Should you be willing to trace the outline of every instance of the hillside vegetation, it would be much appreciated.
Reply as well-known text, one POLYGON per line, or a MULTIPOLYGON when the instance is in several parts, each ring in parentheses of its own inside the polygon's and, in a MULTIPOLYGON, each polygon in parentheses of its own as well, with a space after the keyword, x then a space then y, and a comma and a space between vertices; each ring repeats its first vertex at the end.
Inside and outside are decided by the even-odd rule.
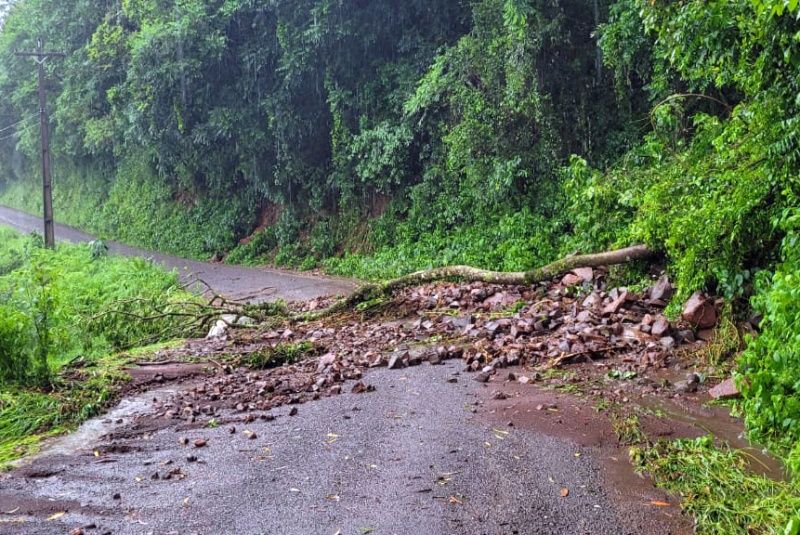
POLYGON ((11 127, 0 137, 2 201, 35 210, 37 140, 34 71, 29 61, 12 54, 45 35, 47 47, 67 51, 67 58, 48 62, 58 218, 106 236, 199 258, 227 253, 228 261, 314 267, 321 263, 331 272, 380 279, 427 267, 458 263, 503 270, 529 269, 566 253, 642 243, 663 253, 682 300, 698 288, 727 297, 743 315, 752 303, 764 319, 761 336, 749 346, 742 360, 744 407, 752 433, 800 467, 800 257, 798 251, 800 140, 800 41, 797 0, 405 0, 291 0, 280 2, 245 0, 20 0, 11 10, 0 40, 0 114, 11 127))

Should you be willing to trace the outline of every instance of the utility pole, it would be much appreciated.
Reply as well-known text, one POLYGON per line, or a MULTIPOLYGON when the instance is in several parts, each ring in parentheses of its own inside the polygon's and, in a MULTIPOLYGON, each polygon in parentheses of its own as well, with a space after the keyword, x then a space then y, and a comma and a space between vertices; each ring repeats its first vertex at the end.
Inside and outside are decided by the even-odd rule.
POLYGON ((37 43, 37 50, 33 52, 17 52, 16 56, 32 57, 38 66, 38 87, 41 143, 41 163, 43 188, 44 230, 45 247, 54 249, 55 243, 53 210, 52 197, 52 181, 51 177, 49 137, 44 64, 50 57, 65 57, 64 52, 44 51, 41 38, 37 43))

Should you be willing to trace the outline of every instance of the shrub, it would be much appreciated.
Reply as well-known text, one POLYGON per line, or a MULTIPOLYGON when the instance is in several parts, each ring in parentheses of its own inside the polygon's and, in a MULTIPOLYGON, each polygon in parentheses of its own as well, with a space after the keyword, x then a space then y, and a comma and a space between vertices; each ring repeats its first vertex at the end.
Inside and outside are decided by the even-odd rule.
POLYGON ((21 252, 19 266, 0 275, 0 382, 47 384, 54 368, 77 356, 92 357, 134 345, 144 340, 156 340, 185 332, 182 318, 166 316, 149 321, 137 321, 133 318, 151 316, 154 307, 177 307, 180 303, 194 298, 179 287, 177 277, 146 260, 93 255, 92 246, 59 244, 55 251, 43 249, 38 238, 20 236, 8 230, 0 230, 0 260, 9 251, 21 252))
MULTIPOLYGON (((755 308, 763 315, 761 335, 751 340, 741 359, 738 381, 744 397, 744 411, 748 428, 754 439, 770 445, 780 453, 787 456, 789 467, 796 473, 800 473, 800 234, 793 228, 783 241, 785 260, 771 277, 761 276, 759 283, 760 291, 754 301, 755 308)), ((800 222, 800 215, 793 215, 787 219, 786 225, 794 227, 800 222)))

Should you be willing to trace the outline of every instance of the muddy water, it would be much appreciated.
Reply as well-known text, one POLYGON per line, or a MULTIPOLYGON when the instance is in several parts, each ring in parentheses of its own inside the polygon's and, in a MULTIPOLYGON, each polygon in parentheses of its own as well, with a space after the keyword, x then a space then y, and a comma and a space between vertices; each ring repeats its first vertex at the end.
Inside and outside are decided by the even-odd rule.
POLYGON ((693 427, 701 433, 711 434, 719 440, 727 443, 732 447, 743 452, 749 461, 749 467, 754 472, 778 480, 784 480, 788 477, 781 462, 768 454, 764 447, 748 442, 742 421, 731 416, 728 409, 724 407, 716 407, 700 406, 669 399, 650 397, 645 397, 634 401, 645 409, 663 412, 666 419, 693 427))
POLYGON ((150 390, 140 394, 123 399, 118 405, 103 415, 88 420, 81 425, 75 432, 54 438, 45 442, 40 451, 35 455, 21 459, 14 464, 21 466, 29 464, 38 459, 60 455, 70 455, 76 452, 90 448, 92 444, 96 444, 100 438, 128 424, 136 417, 150 412, 155 402, 163 400, 175 394, 179 388, 185 388, 185 385, 170 385, 172 386, 150 390))

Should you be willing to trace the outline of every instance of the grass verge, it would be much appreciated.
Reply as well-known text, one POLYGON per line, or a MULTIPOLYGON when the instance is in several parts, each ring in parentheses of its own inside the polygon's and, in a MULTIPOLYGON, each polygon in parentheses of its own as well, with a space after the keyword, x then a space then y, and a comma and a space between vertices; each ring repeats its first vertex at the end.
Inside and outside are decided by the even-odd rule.
POLYGON ((798 535, 800 531, 800 483, 796 480, 780 481, 752 473, 747 455, 726 445, 716 445, 712 436, 659 442, 648 448, 631 448, 631 460, 638 471, 650 473, 656 485, 681 498, 683 509, 695 518, 695 533, 721 535, 798 535))
POLYGON ((145 360, 157 349, 174 346, 174 341, 89 360, 78 365, 65 367, 54 377, 53 386, 47 390, 17 386, 6 386, 0 393, 0 466, 8 466, 9 462, 38 451, 44 439, 73 430, 84 421, 99 414, 117 399, 131 377, 122 370, 134 360, 145 360))

